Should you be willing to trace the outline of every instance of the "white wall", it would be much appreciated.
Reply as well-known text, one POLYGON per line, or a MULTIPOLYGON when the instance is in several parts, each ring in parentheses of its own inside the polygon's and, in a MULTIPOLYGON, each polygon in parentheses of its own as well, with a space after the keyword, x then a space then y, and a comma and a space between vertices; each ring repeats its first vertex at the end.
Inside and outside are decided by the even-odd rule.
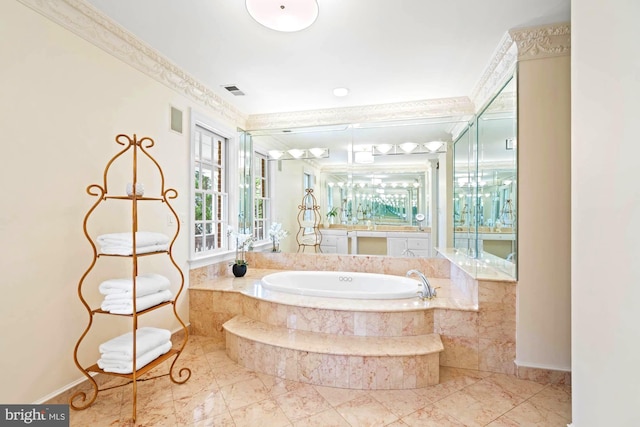
MULTIPOLYGON (((180 195, 173 205, 179 213, 188 213, 188 182, 189 147, 188 132, 182 135, 169 131, 169 105, 183 109, 186 115, 190 106, 211 113, 15 1, 2 1, 0 5, 0 118, 2 145, 0 152, 0 192, 2 199, 0 230, 3 246, 0 264, 3 306, 0 311, 1 335, 0 366, 3 372, 0 403, 25 403, 37 401, 78 379, 84 378, 73 362, 73 347, 88 323, 88 314, 76 295, 78 281, 91 262, 91 248, 81 231, 84 215, 95 200, 84 191, 88 185, 101 182, 105 163, 121 148, 113 141, 118 132, 155 138, 156 146, 150 150, 163 169, 167 186, 175 188, 180 195)), ((94 327, 80 350, 80 362, 88 366, 96 361, 98 343, 131 329, 131 320, 102 316, 94 320, 94 327)), ((131 266, 102 258, 93 278, 88 279, 87 297, 99 305, 98 281, 113 274, 129 274, 131 266)), ((112 205, 111 214, 92 217, 89 228, 96 234, 114 231, 115 219, 130 215, 130 206, 112 205)), ((151 207, 146 214, 143 229, 172 233, 167 224, 167 210, 151 207)), ((141 323, 177 330, 179 324, 171 319, 171 309, 163 309, 142 318, 141 323)), ((175 257, 187 277, 187 234, 185 229, 176 245, 175 257)), ((176 272, 164 262, 154 260, 151 267, 176 279, 176 272)), ((182 319, 188 322, 188 299, 185 291, 177 307, 182 319)), ((158 181, 155 176, 142 183, 150 190, 158 181)), ((118 180, 125 182, 131 172, 126 166, 118 180)))
POLYGON ((640 426, 640 263, 640 193, 638 189, 640 149, 640 47, 638 43, 640 39, 640 2, 633 0, 583 0, 572 2, 572 292, 573 425, 577 427, 640 426))
POLYGON ((522 366, 567 371, 571 370, 570 319, 571 248, 570 243, 571 182, 570 171, 571 152, 570 147, 570 56, 562 56, 519 61, 518 68, 518 265, 517 337, 516 364, 522 366))

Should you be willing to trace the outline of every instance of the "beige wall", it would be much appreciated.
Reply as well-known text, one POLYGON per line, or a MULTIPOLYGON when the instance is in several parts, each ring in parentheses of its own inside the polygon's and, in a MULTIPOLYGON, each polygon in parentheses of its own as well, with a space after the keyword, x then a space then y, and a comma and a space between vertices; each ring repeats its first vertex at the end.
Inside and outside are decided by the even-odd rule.
POLYGON ((638 22, 640 2, 632 0, 617 0, 611 1, 584 0, 572 2, 572 252, 572 305, 573 425, 577 427, 616 426, 640 426, 640 364, 640 270, 638 237, 640 233, 640 192, 638 188, 640 141, 638 125, 640 114, 638 96, 640 92, 640 29, 638 22))
POLYGON ((571 310, 570 301, 571 260, 570 231, 571 194, 570 105, 570 56, 520 61, 518 67, 518 148, 519 152, 518 253, 517 355, 516 363, 521 366, 560 370, 571 370, 570 321, 571 310))
MULTIPOLYGON (((113 139, 118 132, 153 137, 157 145, 150 151, 163 167, 167 186, 177 189, 180 195, 173 207, 186 217, 188 211, 188 178, 189 148, 188 131, 183 136, 169 131, 169 106, 173 105, 185 111, 185 127, 188 123, 188 111, 191 106, 215 119, 214 115, 15 1, 2 1, 0 5, 0 95, 0 110, 2 137, 0 177, 2 204, 0 211, 0 233, 3 245, 0 267, 2 274, 3 305, 0 314, 2 326, 0 363, 3 373, 0 402, 7 403, 35 402, 83 377, 73 362, 73 347, 87 324, 88 316, 76 293, 78 281, 91 262, 91 248, 82 233, 83 217, 95 199, 84 191, 89 184, 100 183, 105 163, 120 149, 113 139)), ((80 362, 87 365, 96 362, 98 343, 131 329, 131 320, 103 316, 95 319, 93 328, 80 350, 80 362)), ((87 298, 98 304, 101 299, 95 288, 101 279, 130 272, 130 267, 112 259, 101 261, 87 287, 87 298)), ((129 215, 130 207, 111 204, 112 211, 92 218, 89 230, 97 235, 127 224, 116 219, 129 215)), ((143 229, 172 233, 167 224, 167 211, 161 208, 147 207, 143 229)), ((142 317, 141 324, 178 329, 169 308, 142 317)), ((187 234, 183 231, 176 245, 175 258, 187 276, 187 234)), ((162 260, 153 259, 147 267, 177 279, 177 274, 162 260)), ((184 320, 189 320, 186 291, 179 302, 179 312, 184 320)), ((148 189, 158 184, 155 176, 143 182, 148 189)), ((123 174, 131 173, 124 167, 123 174)), ((116 177, 123 182, 128 178, 116 177)))

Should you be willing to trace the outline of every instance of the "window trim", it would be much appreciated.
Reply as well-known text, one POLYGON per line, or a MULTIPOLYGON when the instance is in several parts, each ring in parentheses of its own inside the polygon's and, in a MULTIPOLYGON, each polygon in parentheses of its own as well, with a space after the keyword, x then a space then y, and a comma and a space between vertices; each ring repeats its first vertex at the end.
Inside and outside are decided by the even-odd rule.
POLYGON ((255 213, 257 199, 255 194, 256 190, 255 181, 257 177, 255 167, 259 155, 264 159, 266 167, 266 174, 263 180, 263 185, 266 184, 266 196, 263 200, 267 200, 267 209, 265 214, 264 229, 265 238, 257 241, 258 245, 265 243, 270 243, 268 232, 272 224, 274 223, 273 216, 272 196, 273 192, 273 176, 272 167, 268 160, 269 158, 267 153, 260 149, 254 148, 253 153, 254 160, 252 174, 252 202, 254 211, 253 218, 254 238, 256 238, 255 233, 257 219, 255 213))
MULTIPOLYGON (((193 231, 195 227, 195 173, 194 169, 195 161, 195 128, 198 126, 219 135, 227 140, 225 170, 225 177, 227 185, 227 217, 222 221, 225 225, 224 234, 232 218, 237 218, 238 212, 238 193, 231 190, 239 186, 237 168, 232 168, 239 161, 238 150, 239 139, 237 133, 230 127, 222 124, 209 116, 194 110, 190 108, 189 143, 190 156, 189 173, 189 191, 188 252, 188 263, 191 269, 233 259, 235 255, 235 248, 227 247, 200 255, 195 252, 195 241, 193 231)), ((235 227, 235 224, 230 224, 235 227)))

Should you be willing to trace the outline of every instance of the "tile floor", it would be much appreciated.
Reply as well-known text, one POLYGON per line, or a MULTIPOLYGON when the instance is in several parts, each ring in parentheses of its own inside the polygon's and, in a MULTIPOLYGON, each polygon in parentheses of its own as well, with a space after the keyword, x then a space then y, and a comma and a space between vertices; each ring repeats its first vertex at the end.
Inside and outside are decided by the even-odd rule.
MULTIPOLYGON (((191 336, 177 367, 188 366, 193 376, 183 385, 173 384, 167 375, 138 383, 137 412, 136 426, 249 426, 253 427, 304 426, 421 426, 560 426, 565 427, 571 420, 571 387, 566 385, 549 385, 518 379, 512 376, 477 371, 442 367, 439 385, 419 389, 405 390, 351 390, 317 386, 283 380, 249 371, 233 362, 226 356, 223 343, 209 337, 191 336)), ((113 377, 102 387, 114 387, 99 393, 93 405, 82 411, 71 410, 71 426, 132 426, 132 385, 119 386, 124 380, 113 377)), ((168 366, 159 366, 146 375, 155 376, 168 373, 168 366)))

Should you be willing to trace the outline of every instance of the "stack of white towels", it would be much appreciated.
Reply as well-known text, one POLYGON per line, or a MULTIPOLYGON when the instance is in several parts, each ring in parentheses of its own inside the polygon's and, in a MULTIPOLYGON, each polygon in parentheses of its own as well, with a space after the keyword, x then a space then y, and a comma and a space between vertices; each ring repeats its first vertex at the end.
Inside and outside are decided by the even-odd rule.
MULTIPOLYGON (((133 314, 133 278, 121 278, 119 279, 110 279, 103 282, 99 285, 99 292, 105 296, 100 309, 116 314, 133 314)), ((172 293, 169 289, 170 285, 169 279, 159 274, 146 274, 142 275, 138 275, 135 282, 136 286, 136 313, 169 300, 173 297, 172 293)))
MULTIPOLYGON (((109 255, 133 255, 133 233, 129 232, 122 233, 113 233, 98 236, 97 241, 101 247, 101 253, 109 255)), ((153 232, 136 232, 136 254, 164 251, 168 250, 170 241, 169 237, 161 233, 153 232)))
MULTIPOLYGON (((125 374, 129 374, 133 372, 133 332, 129 332, 108 341, 100 345, 99 349, 101 356, 97 363, 100 368, 106 372, 125 374)), ((136 370, 145 366, 160 356, 166 353, 172 348, 172 344, 170 340, 170 331, 162 329, 150 327, 143 327, 136 330, 136 370)))

